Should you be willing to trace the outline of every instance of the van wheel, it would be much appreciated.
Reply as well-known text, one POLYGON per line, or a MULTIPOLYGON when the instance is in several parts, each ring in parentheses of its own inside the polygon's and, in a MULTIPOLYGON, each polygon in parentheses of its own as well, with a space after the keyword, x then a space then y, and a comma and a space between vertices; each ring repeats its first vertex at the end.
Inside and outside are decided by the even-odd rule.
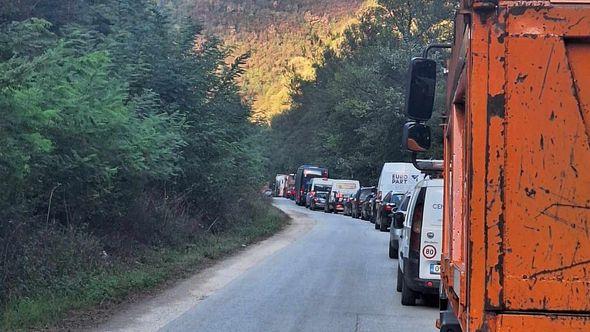
POLYGON ((397 269, 397 273, 396 288, 397 292, 402 292, 403 276, 401 269, 398 263, 397 269))
POLYGON ((389 258, 393 259, 397 259, 398 257, 398 252, 397 248, 396 248, 391 245, 391 240, 389 243, 389 258))
POLYGON ((415 306, 416 304, 416 292, 415 292, 408 287, 407 282, 406 283, 402 274, 402 287, 401 294, 402 292, 401 300, 401 304, 405 306, 415 306))

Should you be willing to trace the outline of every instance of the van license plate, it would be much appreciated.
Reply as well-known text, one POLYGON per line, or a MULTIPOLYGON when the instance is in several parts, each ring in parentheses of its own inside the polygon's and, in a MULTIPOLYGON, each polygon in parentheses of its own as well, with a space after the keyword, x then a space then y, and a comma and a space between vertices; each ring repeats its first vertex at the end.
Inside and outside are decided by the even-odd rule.
POLYGON ((430 273, 433 274, 440 274, 440 265, 438 264, 430 264, 430 273))

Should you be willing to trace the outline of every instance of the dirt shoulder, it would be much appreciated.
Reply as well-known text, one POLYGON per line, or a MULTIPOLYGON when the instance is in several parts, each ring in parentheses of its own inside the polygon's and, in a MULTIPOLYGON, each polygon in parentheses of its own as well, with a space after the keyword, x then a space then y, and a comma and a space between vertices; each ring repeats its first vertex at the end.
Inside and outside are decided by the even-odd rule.
POLYGON ((213 265, 199 272, 190 278, 180 282, 157 295, 123 307, 110 319, 105 323, 91 330, 94 331, 156 331, 205 299, 269 257, 294 242, 313 228, 316 222, 298 213, 292 208, 293 202, 279 199, 273 204, 288 214, 292 219, 290 225, 277 234, 213 265))

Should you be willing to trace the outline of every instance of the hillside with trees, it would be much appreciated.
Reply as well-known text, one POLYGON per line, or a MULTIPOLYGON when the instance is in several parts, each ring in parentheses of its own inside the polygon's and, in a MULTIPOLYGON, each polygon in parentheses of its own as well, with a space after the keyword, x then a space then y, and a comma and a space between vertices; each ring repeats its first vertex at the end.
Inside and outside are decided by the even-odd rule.
POLYGON ((430 42, 450 40, 452 1, 438 0, 401 1, 397 0, 362 1, 148 0, 69 0, 57 1, 19 0, 0 3, 0 176, 0 330, 53 327, 71 312, 111 303, 191 271, 203 263, 277 231, 286 221, 258 194, 269 174, 293 171, 304 162, 329 166, 334 177, 356 178, 369 185, 374 180, 383 162, 408 158, 399 148, 408 60, 430 42))
POLYGON ((325 49, 337 49, 344 29, 355 21, 356 14, 370 1, 362 0, 272 0, 182 0, 180 5, 174 5, 183 13, 188 13, 199 22, 203 22, 206 30, 220 37, 228 45, 234 48, 234 55, 249 54, 250 58, 246 62, 244 75, 240 80, 243 95, 253 107, 253 119, 262 122, 269 122, 272 117, 283 112, 291 107, 291 87, 293 79, 298 78, 311 81, 315 76, 314 65, 321 60, 325 49))
MULTIPOLYGON (((343 43, 337 53, 328 49, 317 68, 317 77, 312 80, 298 79, 292 92, 293 105, 290 110, 272 119, 272 142, 275 142, 272 154, 273 171, 293 170, 303 163, 319 164, 330 168, 333 177, 352 178, 359 179, 364 185, 374 185, 384 162, 409 161, 409 155, 401 150, 401 130, 406 120, 404 107, 407 76, 407 66, 411 58, 420 54, 425 45, 435 42, 448 42, 451 38, 453 1, 439 0, 402 1, 397 0, 380 0, 376 5, 363 12, 358 23, 345 30, 343 43)), ((440 125, 442 105, 440 97, 432 124, 435 130, 434 142, 436 147, 433 156, 440 156, 442 139, 440 125)), ((444 89, 438 89, 441 95, 444 89)))
POLYGON ((201 27, 190 20, 179 20, 150 0, 85 0, 45 1, 21 0, 0 3, 0 171, 2 180, 0 187, 0 330, 50 326, 73 310, 120 300, 128 293, 152 287, 167 279, 194 269, 203 260, 216 257, 277 230, 285 220, 258 197, 265 173, 260 127, 252 124, 249 105, 243 103, 236 82, 242 72, 243 58, 228 64, 229 50, 214 37, 203 35, 201 27), (196 47, 195 40, 205 40, 196 47))

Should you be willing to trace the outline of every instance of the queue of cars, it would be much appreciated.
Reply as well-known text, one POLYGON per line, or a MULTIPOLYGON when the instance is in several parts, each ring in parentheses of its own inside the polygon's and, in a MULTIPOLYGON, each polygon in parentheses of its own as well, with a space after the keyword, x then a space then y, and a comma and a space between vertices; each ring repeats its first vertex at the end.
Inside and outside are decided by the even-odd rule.
POLYGON ((440 281, 440 258, 442 238, 443 190, 443 180, 432 174, 427 176, 408 163, 387 163, 383 166, 377 187, 361 187, 359 181, 329 179, 327 169, 308 165, 300 166, 295 179, 295 202, 312 210, 322 210, 327 213, 342 213, 353 218, 365 220, 374 224, 375 229, 385 232, 389 231, 388 252, 389 258, 396 259, 397 281, 396 289, 401 293, 401 304, 406 305, 415 305, 418 298, 422 298, 425 303, 434 302, 438 297, 440 281))

